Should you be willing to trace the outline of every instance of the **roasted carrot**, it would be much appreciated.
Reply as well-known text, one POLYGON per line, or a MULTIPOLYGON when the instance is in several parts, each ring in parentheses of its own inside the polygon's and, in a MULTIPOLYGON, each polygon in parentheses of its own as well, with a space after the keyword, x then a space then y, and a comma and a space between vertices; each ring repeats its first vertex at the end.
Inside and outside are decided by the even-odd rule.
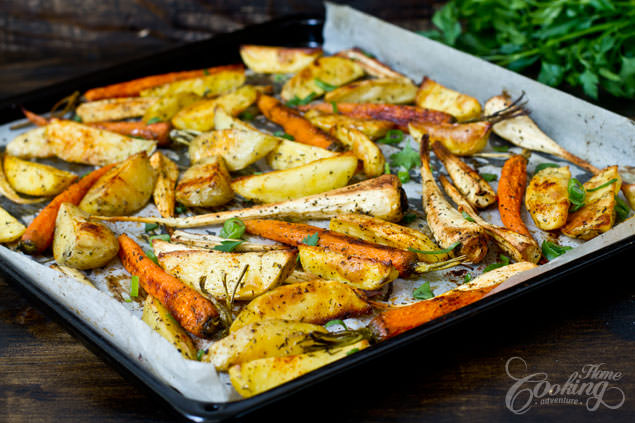
POLYGON ((162 268, 147 257, 139 245, 125 234, 121 234, 118 239, 120 247, 119 256, 123 265, 130 274, 138 276, 140 285, 149 294, 160 302, 180 324, 186 330, 197 336, 208 337, 213 334, 219 322, 219 314, 210 301, 172 275, 165 272, 162 268))
MULTIPOLYGON (((408 132, 408 123, 418 121, 440 123, 445 122, 449 123, 455 119, 452 116, 443 112, 411 106, 387 104, 363 103, 337 103, 337 108, 340 113, 352 117, 363 119, 373 119, 389 121, 395 123, 399 129, 408 132)), ((305 111, 313 109, 326 113, 332 113, 332 105, 328 103, 318 103, 298 107, 299 109, 305 111)))
POLYGON ((86 193, 98 179, 116 165, 114 164, 109 164, 98 169, 85 176, 58 195, 39 213, 27 228, 20 241, 20 248, 28 254, 34 254, 41 253, 52 244, 55 228, 55 223, 59 209, 62 204, 67 202, 76 205, 80 202, 86 193))
POLYGON ((222 71, 236 69, 242 69, 244 65, 227 65, 212 68, 177 72, 148 76, 121 83, 114 84, 102 87, 91 89, 84 93, 84 97, 90 101, 110 98, 139 96, 140 92, 146 89, 177 81, 187 79, 195 78, 204 76, 222 71))
POLYGON ((531 234, 525 225, 520 215, 527 179, 527 174, 526 170, 527 164, 527 159, 522 155, 515 155, 506 161, 502 169, 500 180, 498 186, 498 207, 502 222, 508 228, 514 231, 527 236, 533 239, 531 234))
POLYGON ((338 142, 335 138, 319 129, 295 110, 284 105, 279 101, 271 96, 261 95, 257 103, 259 108, 266 118, 282 126, 287 133, 294 137, 295 141, 305 144, 311 145, 331 150, 338 148, 338 142))
POLYGON ((44 117, 43 117, 23 108, 22 107, 22 111, 27 119, 32 123, 37 126, 44 126, 48 124, 49 120, 44 117))

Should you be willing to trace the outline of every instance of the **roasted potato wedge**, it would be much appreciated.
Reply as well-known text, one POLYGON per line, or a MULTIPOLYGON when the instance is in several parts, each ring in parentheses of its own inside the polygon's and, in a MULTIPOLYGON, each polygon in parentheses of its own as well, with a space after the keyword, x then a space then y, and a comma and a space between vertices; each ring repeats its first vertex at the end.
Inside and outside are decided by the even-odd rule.
POLYGON ((331 56, 318 58, 312 63, 305 67, 285 83, 282 89, 281 97, 285 102, 295 98, 304 99, 310 95, 321 96, 325 91, 316 80, 337 87, 353 81, 363 76, 364 72, 361 66, 354 61, 344 58, 331 56))
POLYGON ((230 380, 236 391, 244 397, 253 396, 282 384, 342 358, 357 351, 367 348, 370 344, 365 339, 352 344, 328 350, 321 350, 293 356, 264 358, 233 366, 229 370, 230 380))
POLYGON ((149 156, 156 148, 157 143, 153 141, 132 138, 104 130, 94 128, 71 121, 54 120, 47 125, 46 135, 56 156, 65 161, 80 163, 98 166, 122 161, 135 154, 145 151, 149 156))
POLYGON ((154 202, 161 216, 166 217, 173 217, 175 213, 175 188, 179 173, 178 167, 175 163, 160 152, 155 152, 150 158, 149 162, 154 171, 156 180, 153 192, 153 196, 154 202))
POLYGON ((233 69, 227 69, 214 72, 209 75, 177 81, 141 91, 141 97, 147 97, 151 96, 160 97, 185 93, 193 93, 202 97, 212 97, 228 93, 244 84, 245 80, 245 75, 244 68, 240 67, 236 67, 233 69))
MULTIPOLYGON (((332 219, 329 224, 329 229, 362 240, 405 250, 412 248, 424 251, 435 251, 441 249, 430 238, 420 231, 393 223, 377 218, 361 214, 350 213, 340 215, 332 219)), ((436 263, 448 260, 452 257, 452 254, 417 254, 419 260, 428 263, 436 263)))
POLYGON ((235 300, 248 300, 273 288, 285 280, 294 269, 296 262, 296 251, 292 249, 237 253, 229 253, 211 250, 199 250, 188 248, 184 250, 168 251, 175 247, 157 239, 153 244, 160 265, 169 273, 178 278, 191 287, 205 295, 205 291, 216 298, 224 299, 235 291, 235 300), (247 268, 242 280, 238 280, 244 270, 247 268), (226 288, 223 281, 226 277, 226 288))
POLYGON ((247 85, 213 99, 204 99, 193 103, 179 111, 172 119, 173 126, 178 129, 188 129, 200 131, 207 131, 214 129, 215 119, 215 112, 218 107, 223 108, 230 116, 235 116, 242 112, 256 101, 260 92, 255 86, 247 85))
POLYGON ((297 167, 325 158, 336 156, 339 154, 322 148, 283 139, 282 138, 278 144, 266 157, 267 162, 272 169, 277 170, 283 170, 297 167))
POLYGON ((235 179, 230 186, 235 192, 248 199, 266 203, 289 200, 320 193, 345 186, 354 174, 357 168, 357 158, 350 152, 332 157, 321 159, 298 167, 266 173, 261 175, 248 176, 235 179))
POLYGON ((29 130, 17 136, 10 142, 6 145, 6 153, 12 156, 23 158, 49 158, 55 156, 55 151, 47 136, 47 126, 44 126, 29 130))
POLYGON ((354 128, 338 125, 332 129, 332 134, 343 144, 350 149, 353 154, 362 162, 364 175, 371 177, 375 177, 384 174, 385 159, 384 155, 377 145, 373 142, 362 132, 354 128))
POLYGON ((13 156, 4 155, 4 170, 8 181, 15 191, 25 194, 35 196, 50 196, 55 195, 61 192, 73 182, 77 179, 77 175, 70 172, 64 171, 48 165, 22 160, 13 156))
POLYGON ((218 371, 227 371, 231 366, 267 357, 278 357, 301 354, 306 351, 306 347, 311 345, 311 341, 308 335, 312 333, 327 333, 326 329, 322 326, 306 323, 283 320, 271 319, 252 323, 241 328, 212 345, 202 357, 202 361, 212 362, 218 371))
POLYGON ((618 166, 612 166, 602 170, 599 174, 594 176, 583 185, 586 191, 585 205, 582 208, 568 216, 567 222, 561 229, 562 233, 567 236, 587 240, 592 238, 611 229, 615 221, 615 206, 616 202, 615 197, 618 194, 621 187, 621 178, 618 172, 618 166), (598 189, 597 188, 614 179, 613 183, 598 189))
POLYGON ((340 51, 335 54, 336 56, 343 57, 356 61, 364 70, 368 74, 380 78, 393 78, 391 79, 399 78, 408 79, 408 77, 394 70, 387 65, 372 57, 362 50, 358 48, 353 48, 340 51))
POLYGON ((155 178, 153 169, 145 152, 141 152, 114 167, 99 179, 84 196, 79 205, 80 209, 92 215, 104 215, 108 216, 132 214, 145 206, 153 193, 155 178))
POLYGON ((391 129, 395 127, 394 123, 384 120, 364 119, 360 119, 340 114, 323 114, 313 110, 305 113, 305 118, 309 119, 311 123, 326 132, 330 132, 331 129, 336 126, 343 126, 355 128, 363 133, 368 137, 372 139, 377 139, 383 137, 391 129))
POLYGON ((143 308, 142 319, 145 323, 167 340, 182 354, 185 359, 196 360, 197 352, 192 340, 183 328, 179 324, 165 307, 156 299, 150 295, 147 295, 143 308))
POLYGON ((143 116, 152 105, 157 102, 158 98, 154 97, 126 97, 124 98, 116 98, 93 101, 80 104, 76 109, 75 112, 81 119, 85 123, 111 121, 140 117, 143 116))
POLYGON ((280 139, 276 137, 254 129, 250 130, 236 129, 223 129, 201 134, 192 141, 189 146, 189 156, 192 163, 196 163, 207 157, 214 156, 222 156, 229 171, 235 171, 243 169, 247 167, 251 164, 263 158, 279 144, 280 139))
POLYGON ((254 45, 241 45, 240 50, 241 58, 248 68, 257 73, 295 73, 307 66, 323 54, 322 48, 293 48, 277 47, 254 45))
POLYGON ((102 223, 90 221, 87 213, 71 203, 63 203, 59 210, 56 220, 56 226, 52 248, 54 258, 58 264, 80 269, 90 269, 103 266, 116 256, 119 250, 119 245, 116 237, 112 231, 102 223))
POLYGON ((480 116, 482 109, 480 104, 477 99, 448 88, 425 76, 416 94, 416 98, 415 102, 418 107, 442 111, 453 115, 459 122, 475 118, 480 116))
POLYGON ((380 288, 384 285, 391 282, 399 276, 398 270, 391 265, 377 261, 359 257, 350 256, 327 248, 316 246, 302 245, 298 246, 300 261, 304 270, 327 280, 333 280, 346 283, 356 288, 366 290, 375 290, 380 288))
POLYGON ((0 207, 0 243, 6 243, 15 241, 19 239, 25 231, 26 227, 20 222, 5 210, 0 207))
POLYGON ((430 138, 430 143, 441 142, 453 154, 461 156, 470 155, 474 154, 482 150, 486 145, 493 125, 489 122, 481 122, 460 124, 452 123, 437 123, 417 121, 409 124, 409 131, 415 140, 419 142, 424 134, 428 134, 430 138))
POLYGON ((218 156, 212 156, 204 159, 198 163, 193 165, 184 172, 176 187, 176 199, 185 206, 214 207, 225 204, 233 198, 234 194, 231 185, 231 179, 223 158, 218 156))
POLYGON ((323 324, 334 319, 357 316, 368 313, 372 309, 361 292, 346 284, 340 282, 315 280, 287 285, 282 285, 255 298, 241 310, 231 326, 230 333, 234 333, 242 327, 254 322, 275 319, 289 320, 319 324, 323 324))
POLYGON ((182 109, 202 99, 201 97, 193 93, 185 92, 172 95, 167 95, 159 98, 149 106, 143 115, 143 121, 147 123, 149 120, 169 121, 182 109))
POLYGON ((410 81, 402 78, 398 79, 392 78, 377 78, 354 82, 340 87, 325 94, 324 99, 326 102, 367 103, 377 103, 404 104, 414 102, 417 91, 417 87, 410 81))
POLYGON ((570 203, 568 195, 568 182, 572 176, 568 166, 556 168, 545 168, 535 174, 528 185, 525 196, 525 205, 537 227, 543 230, 555 230, 565 225, 567 220, 570 203))

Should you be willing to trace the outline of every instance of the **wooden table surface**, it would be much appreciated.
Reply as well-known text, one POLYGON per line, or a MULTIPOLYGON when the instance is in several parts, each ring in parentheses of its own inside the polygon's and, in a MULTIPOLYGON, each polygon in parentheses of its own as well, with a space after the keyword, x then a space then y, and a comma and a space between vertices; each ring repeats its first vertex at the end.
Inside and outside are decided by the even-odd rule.
MULTIPOLYGON (((385 422, 448 421, 635 421, 634 293, 631 251, 541 290, 403 350, 394 353, 248 416, 245 420, 385 422), (588 411, 584 406, 562 405, 537 405, 519 417, 505 406, 505 398, 514 381, 506 374, 505 365, 511 357, 523 357, 528 370, 517 368, 516 376, 544 371, 551 383, 563 384, 575 370, 580 372, 583 366, 604 363, 601 368, 624 374, 611 384, 625 394, 625 403, 614 411, 602 406, 596 411, 588 411)), ((197 39, 283 14, 304 11, 320 11, 317 2, 254 1, 246 4, 228 6, 223 1, 193 2, 152 1, 76 2, 68 0, 57 2, 4 0, 0 8, 0 98, 34 88, 132 57, 141 48, 146 54, 185 40, 197 39)), ((0 421, 23 422, 81 421, 86 422, 121 421, 173 421, 177 418, 166 405, 117 373, 38 309, 37 304, 26 298, 8 281, 0 280, 0 421)), ((403 0, 388 10, 381 1, 359 2, 358 7, 409 28, 426 27, 432 5, 403 0)), ((605 102, 604 106, 632 117, 633 104, 622 102, 605 102)), ((614 389, 604 395, 605 402, 613 404, 620 393, 614 389)))

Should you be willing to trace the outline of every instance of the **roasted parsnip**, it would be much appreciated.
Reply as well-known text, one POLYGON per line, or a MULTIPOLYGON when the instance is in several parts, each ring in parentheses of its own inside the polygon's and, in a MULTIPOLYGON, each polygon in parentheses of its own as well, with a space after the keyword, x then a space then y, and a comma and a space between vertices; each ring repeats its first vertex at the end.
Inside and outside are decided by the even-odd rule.
POLYGON ((571 173, 568 166, 556 168, 548 167, 541 170, 533 176, 527 188, 525 198, 525 205, 537 227, 543 230, 554 230, 560 228, 566 223, 570 204, 567 187, 571 177, 571 173))
POLYGON ((293 48, 277 47, 254 45, 241 45, 240 50, 241 58, 248 68, 257 73, 294 73, 299 71, 310 64, 316 59, 321 56, 323 52, 321 48, 293 48))
MULTIPOLYGON (((208 234, 202 234, 175 230, 171 236, 171 241, 174 243, 190 246, 196 248, 214 249, 214 247, 223 244, 221 243, 227 239, 208 234)), ((234 252, 262 252, 274 250, 288 250, 290 247, 274 244, 264 244, 249 242, 243 242, 234 248, 234 252)))
POLYGON ((218 156, 210 156, 193 165, 184 172, 176 187, 176 200, 186 206, 209 207, 216 207, 227 203, 235 196, 231 186, 231 178, 222 157, 218 156))
POLYGON ((125 97, 123 98, 117 98, 100 100, 83 103, 76 108, 75 113, 81 118, 82 122, 87 123, 107 121, 112 121, 139 117, 143 116, 152 105, 157 102, 158 98, 154 97, 125 97))
POLYGON ((425 76, 416 94, 415 104, 419 107, 446 112, 455 117, 459 122, 479 117, 481 113, 481 106, 477 99, 448 88, 425 76))

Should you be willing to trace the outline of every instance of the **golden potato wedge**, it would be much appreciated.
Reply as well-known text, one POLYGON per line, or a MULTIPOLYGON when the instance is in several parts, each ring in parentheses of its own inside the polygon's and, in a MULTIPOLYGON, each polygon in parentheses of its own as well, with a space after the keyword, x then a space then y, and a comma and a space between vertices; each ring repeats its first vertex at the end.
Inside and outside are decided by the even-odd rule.
POLYGON ((242 112, 256 101, 260 92, 258 88, 250 85, 246 85, 214 99, 204 99, 196 102, 180 110, 172 119, 173 126, 178 129, 188 129, 200 131, 207 131, 214 129, 215 113, 218 106, 223 109, 232 116, 235 116, 242 112))
MULTIPOLYGON (((332 219, 329 224, 329 229, 333 231, 374 243, 388 246, 405 250, 412 248, 424 251, 434 251, 442 249, 436 243, 423 233, 417 230, 363 214, 349 213, 347 214, 342 214, 332 219)), ((453 257, 449 252, 448 254, 417 254, 419 260, 428 263, 436 263, 446 261, 453 257)))
POLYGON ((141 97, 160 97, 184 93, 193 93, 202 97, 212 97, 227 93, 243 85, 245 81, 245 75, 244 68, 240 68, 236 67, 235 69, 222 70, 205 76, 177 81, 141 91, 141 97))
POLYGON ((182 354, 185 359, 196 360, 197 356, 197 351, 190 337, 164 306, 156 299, 150 295, 147 295, 143 308, 142 319, 145 323, 167 340, 182 354))
POLYGON ((145 152, 140 152, 114 167, 104 175, 93 185, 80 202, 79 208, 92 215, 103 215, 108 216, 132 214, 145 206, 153 193, 155 178, 153 169, 145 152))
POLYGON ((346 284, 335 281, 316 280, 286 285, 282 285, 255 298, 241 310, 231 326, 230 333, 234 333, 242 327, 254 322, 272 319, 290 320, 318 324, 323 324, 334 319, 357 316, 369 313, 372 309, 361 292, 346 284))
POLYGON ((55 155, 61 159, 66 161, 100 166, 121 161, 137 153, 146 152, 149 156, 156 148, 156 141, 132 138, 108 131, 90 127, 73 121, 61 120, 54 120, 47 125, 46 133, 55 155))
POLYGON ((333 135, 348 148, 362 162, 364 175, 371 177, 375 177, 384 174, 385 158, 382 152, 377 145, 368 138, 363 132, 351 127, 337 125, 331 130, 333 135))
POLYGON ((336 156, 339 154, 322 148, 283 139, 280 139, 279 143, 266 157, 267 162, 272 169, 277 170, 283 170, 297 167, 325 158, 336 156))
POLYGON ((257 73, 295 73, 307 66, 323 54, 322 48, 295 48, 277 47, 254 45, 241 45, 240 50, 241 58, 248 68, 257 73))
POLYGON ((189 156, 192 163, 196 163, 210 156, 222 156, 229 171, 235 171, 243 169, 247 167, 251 164, 263 158, 279 144, 281 139, 257 130, 229 129, 224 129, 201 134, 192 141, 189 146, 189 156))
POLYGON ((316 246, 301 245, 298 247, 300 260, 304 270, 327 280, 332 280, 342 282, 362 290, 375 290, 380 288, 384 285, 391 282, 399 276, 398 270, 393 266, 377 261, 359 257, 350 256, 327 248, 316 246))
POLYGON ((367 348, 370 344, 365 339, 352 344, 328 350, 320 350, 304 354, 282 357, 274 357, 264 358, 232 366, 229 370, 230 381, 238 393, 244 397, 251 397, 275 387, 349 355, 360 350, 367 348))
POLYGON ((354 174, 357 167, 357 158, 351 153, 346 153, 322 159, 297 167, 283 170, 273 171, 268 173, 237 178, 231 184, 233 190, 245 198, 266 203, 289 200, 320 193, 345 186, 354 174))
POLYGON ((116 236, 104 223, 89 221, 89 215, 78 207, 70 203, 63 203, 58 212, 56 220, 55 231, 52 248, 54 258, 58 264, 80 269, 90 269, 103 266, 116 256, 119 250, 119 246, 116 236))
POLYGON ((202 99, 201 97, 193 93, 184 92, 173 95, 167 95, 159 98, 149 106, 143 115, 143 121, 147 123, 151 120, 169 121, 182 109, 202 99))
POLYGON ((81 119, 85 123, 111 121, 140 117, 143 116, 152 105, 157 102, 158 98, 154 97, 125 97, 123 98, 116 98, 93 101, 80 104, 76 109, 75 112, 81 119))
POLYGON ((535 174, 532 178, 527 188, 525 196, 525 205, 537 227, 543 230, 555 230, 565 225, 567 220, 570 203, 568 195, 568 182, 572 176, 568 166, 556 168, 545 168, 535 174))
POLYGON ((64 171, 48 165, 22 160, 13 156, 4 155, 4 169, 7 179, 12 187, 18 192, 29 195, 36 196, 52 196, 60 193, 73 182, 77 179, 77 175, 70 172, 64 171))
POLYGON ((315 332, 326 333, 326 329, 322 326, 306 323, 283 320, 272 319, 252 323, 243 327, 210 346, 207 352, 203 356, 201 361, 212 362, 218 371, 227 371, 231 366, 267 357, 279 357, 306 353, 306 347, 312 344, 308 335, 315 332))
POLYGON ((585 205, 577 211, 569 214, 567 222, 561 229, 562 233, 567 236, 587 240, 592 238, 611 229, 615 221, 615 206, 616 202, 615 197, 618 194, 621 187, 621 178, 618 172, 617 165, 606 168, 583 184, 586 191, 585 205), (615 178, 615 182, 598 189, 597 188, 615 178))
POLYGON ((408 79, 408 77, 396 71, 359 48, 352 48, 337 52, 335 55, 353 60, 360 64, 367 74, 380 78, 399 78, 408 79))
POLYGON ((377 78, 354 82, 340 87, 325 94, 324 99, 326 102, 367 103, 376 103, 405 104, 414 102, 417 91, 417 87, 410 81, 402 78, 398 79, 392 78, 377 78))
MULTIPOLYGON (((19 195, 13 188, 10 184, 6 176, 2 165, 0 165, 0 195, 5 197, 11 201, 17 204, 33 204, 41 202, 45 200, 45 197, 37 197, 25 198, 19 195)), ((0 152, 0 163, 1 161, 2 154, 0 152)))
POLYGON ((337 87, 353 81, 363 76, 364 72, 361 66, 354 61, 344 58, 331 56, 318 58, 312 63, 304 68, 285 83, 282 89, 281 97, 285 102, 295 98, 304 99, 310 95, 321 96, 325 91, 316 80, 337 87))
POLYGON ((234 194, 231 185, 231 178, 222 157, 216 156, 212 156, 204 159, 198 163, 193 165, 184 172, 176 187, 176 199, 185 206, 214 207, 225 204, 233 198, 234 194))
POLYGON ((492 124, 488 122, 481 122, 461 124, 451 123, 439 123, 415 121, 408 124, 409 132, 418 143, 424 134, 429 134, 430 143, 441 142, 453 154, 461 156, 474 154, 482 150, 486 145, 492 128, 492 124))
POLYGON ((448 88, 425 76, 416 94, 415 104, 419 107, 441 111, 448 113, 454 116, 459 122, 475 118, 480 116, 482 109, 480 104, 477 99, 448 88))
POLYGON ((49 158, 55 156, 55 150, 47 138, 47 126, 44 126, 29 130, 17 136, 10 142, 6 145, 6 153, 12 156, 23 158, 49 158))
POLYGON ((154 202, 159 212, 162 217, 174 217, 175 207, 175 192, 176 182, 179 175, 179 171, 177 165, 171 160, 159 152, 156 152, 150 157, 149 162, 155 174, 155 184, 153 192, 153 196, 154 202))
POLYGON ((297 252, 291 249, 263 251, 259 252, 229 253, 212 250, 197 250, 193 249, 170 251, 165 251, 174 247, 170 245, 166 246, 162 245, 163 241, 156 240, 153 244, 160 264, 166 271, 201 293, 206 295, 204 291, 219 299, 225 299, 228 291, 230 296, 236 288, 235 300, 248 300, 273 288, 285 280, 295 267, 297 252), (247 266, 247 269, 242 280, 238 279, 247 266), (223 278, 226 278, 227 292, 223 284, 223 278), (235 287, 240 282, 239 288, 235 287))
POLYGON ((322 114, 318 112, 314 113, 311 111, 305 114, 305 118, 309 119, 311 123, 327 133, 335 126, 343 126, 355 128, 363 133, 368 137, 372 139, 377 139, 383 137, 389 130, 394 128, 394 123, 388 121, 369 119, 360 119, 340 114, 322 114))
POLYGON ((15 241, 19 239, 25 231, 26 227, 20 222, 5 210, 0 207, 0 243, 6 243, 15 241))

